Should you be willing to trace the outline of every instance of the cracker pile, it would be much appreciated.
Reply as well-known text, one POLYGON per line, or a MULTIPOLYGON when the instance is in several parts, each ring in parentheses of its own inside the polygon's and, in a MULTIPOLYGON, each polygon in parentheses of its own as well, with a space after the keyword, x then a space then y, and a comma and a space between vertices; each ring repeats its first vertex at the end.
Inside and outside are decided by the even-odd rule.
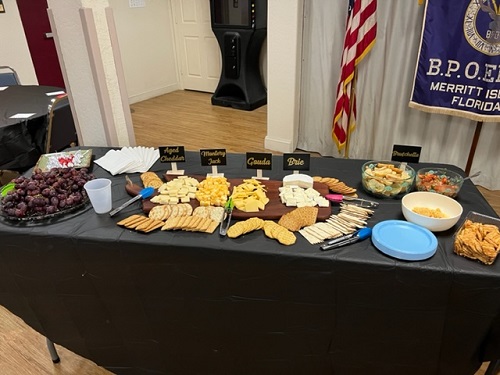
POLYGON ((266 236, 270 238, 277 239, 280 244, 287 245, 291 245, 296 242, 296 238, 295 234, 286 228, 270 220, 266 220, 263 229, 266 236))
POLYGON ((302 229, 298 232, 312 244, 317 244, 323 242, 324 240, 336 238, 348 234, 352 233, 359 229, 363 228, 367 226, 367 221, 374 212, 373 210, 351 204, 342 203, 340 212, 336 215, 332 215, 324 222, 319 222, 302 229))
POLYGON ((318 208, 316 207, 304 206, 306 207, 299 207, 283 215, 278 222, 278 224, 284 227, 293 232, 298 231, 302 228, 308 226, 313 225, 316 221, 318 213, 318 208))
POLYGON ((144 187, 153 187, 154 189, 158 189, 163 183, 163 182, 158 176, 155 172, 147 171, 149 172, 142 173, 140 176, 141 180, 143 183, 144 187))
POLYGON ((165 220, 171 217, 184 216, 189 216, 193 213, 193 209, 191 205, 186 203, 171 205, 161 205, 155 206, 150 210, 149 215, 148 213, 149 218, 160 220, 165 220))
POLYGON ((201 216, 199 217, 209 218, 215 221, 220 222, 222 221, 224 214, 224 208, 222 207, 206 206, 200 206, 195 208, 193 212, 193 216, 201 216))
POLYGON ((148 217, 141 215, 135 214, 124 219, 118 222, 117 225, 141 232, 148 233, 161 228, 161 230, 177 230, 192 231, 208 233, 213 233, 221 221, 212 220, 210 217, 192 216, 193 215, 176 216, 171 216, 165 221, 148 217))
POLYGON ((467 219, 464 224, 455 237, 454 248, 454 252, 459 255, 472 259, 478 260, 487 265, 491 265, 495 260, 500 250, 500 231, 498 227, 494 225, 475 222, 467 219))
POLYGON ((254 217, 243 221, 240 221, 232 225, 227 231, 227 236, 230 238, 236 238, 244 234, 263 228, 264 224, 264 220, 254 217))
POLYGON ((181 216, 179 217, 172 217, 166 220, 164 224, 161 228, 162 231, 167 230, 178 230, 198 232, 213 233, 217 227, 221 222, 210 219, 212 218, 197 216, 181 216))
POLYGON ((291 245, 296 242, 296 238, 295 234, 284 227, 270 220, 264 220, 254 217, 243 221, 237 222, 230 227, 227 232, 227 236, 230 238, 236 238, 242 235, 259 229, 263 229, 266 236, 270 238, 278 240, 278 242, 284 245, 291 245))
POLYGON ((124 219, 118 222, 117 225, 125 227, 129 229, 133 229, 141 232, 148 233, 156 229, 161 228, 165 223, 161 220, 152 219, 142 215, 135 214, 124 219))
POLYGON ((355 194, 357 190, 354 188, 348 186, 343 182, 335 178, 317 176, 313 176, 313 181, 323 183, 327 185, 329 189, 329 190, 335 193, 346 195, 350 195, 355 196, 355 194))

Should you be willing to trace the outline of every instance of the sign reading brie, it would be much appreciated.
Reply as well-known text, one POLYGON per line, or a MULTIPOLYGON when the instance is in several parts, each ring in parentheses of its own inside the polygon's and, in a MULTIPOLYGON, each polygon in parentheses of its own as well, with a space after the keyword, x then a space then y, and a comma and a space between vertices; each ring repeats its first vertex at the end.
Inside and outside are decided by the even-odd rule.
POLYGON ((283 170, 310 170, 310 154, 287 153, 283 154, 283 170))
POLYGON ((246 161, 247 169, 253 169, 272 170, 272 153, 256 153, 246 152, 246 161))
POLYGON ((419 162, 421 151, 421 146, 396 145, 394 145, 393 148, 391 160, 395 161, 415 163, 419 162))
POLYGON ((184 146, 162 146, 160 147, 159 148, 160 158, 160 162, 163 163, 170 163, 185 162, 186 160, 185 155, 185 151, 184 146))
POLYGON ((226 158, 227 154, 225 149, 204 149, 200 151, 201 163, 202 166, 211 166, 226 165, 226 158))

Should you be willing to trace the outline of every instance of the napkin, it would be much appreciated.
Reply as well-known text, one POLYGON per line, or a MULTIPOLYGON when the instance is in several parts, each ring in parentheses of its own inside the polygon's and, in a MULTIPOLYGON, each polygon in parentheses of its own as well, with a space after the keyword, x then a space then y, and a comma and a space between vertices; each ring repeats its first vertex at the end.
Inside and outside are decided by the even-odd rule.
POLYGON ((124 147, 120 150, 110 150, 103 156, 94 162, 105 169, 113 175, 124 173, 135 173, 137 172, 142 173, 149 170, 159 157, 159 151, 151 147, 136 146, 138 147, 124 147))

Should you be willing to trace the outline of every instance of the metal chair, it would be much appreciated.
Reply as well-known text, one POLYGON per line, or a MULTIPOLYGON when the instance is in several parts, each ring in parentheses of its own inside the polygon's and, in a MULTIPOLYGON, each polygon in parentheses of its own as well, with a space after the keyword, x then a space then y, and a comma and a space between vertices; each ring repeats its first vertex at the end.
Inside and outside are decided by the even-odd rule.
POLYGON ((45 150, 46 153, 51 153, 60 151, 68 147, 73 147, 78 145, 78 138, 67 94, 56 98, 49 107, 48 123, 46 135, 45 150))
POLYGON ((0 66, 0 86, 20 85, 20 81, 16 71, 12 68, 8 66, 0 66))

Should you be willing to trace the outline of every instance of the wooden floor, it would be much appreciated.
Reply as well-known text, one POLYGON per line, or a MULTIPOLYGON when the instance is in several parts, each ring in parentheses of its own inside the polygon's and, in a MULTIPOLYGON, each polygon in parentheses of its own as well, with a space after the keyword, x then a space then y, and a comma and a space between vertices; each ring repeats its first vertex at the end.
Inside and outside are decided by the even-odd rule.
MULTIPOLYGON (((265 106, 251 112, 241 111, 210 105, 210 94, 185 91, 179 91, 132 105, 132 116, 138 145, 152 146, 167 145, 184 145, 187 150, 198 150, 202 148, 226 148, 228 152, 271 152, 264 148, 264 139, 266 132, 267 107, 265 106)), ((57 348, 62 361, 57 364, 53 364, 47 350, 45 338, 27 326, 18 318, 0 306, 0 375, 47 375, 103 375, 111 373, 91 362, 57 345, 57 348)), ((480 187, 481 191, 500 216, 500 191, 489 191, 480 187)), ((487 366, 486 362, 475 375, 484 375, 487 366)))

